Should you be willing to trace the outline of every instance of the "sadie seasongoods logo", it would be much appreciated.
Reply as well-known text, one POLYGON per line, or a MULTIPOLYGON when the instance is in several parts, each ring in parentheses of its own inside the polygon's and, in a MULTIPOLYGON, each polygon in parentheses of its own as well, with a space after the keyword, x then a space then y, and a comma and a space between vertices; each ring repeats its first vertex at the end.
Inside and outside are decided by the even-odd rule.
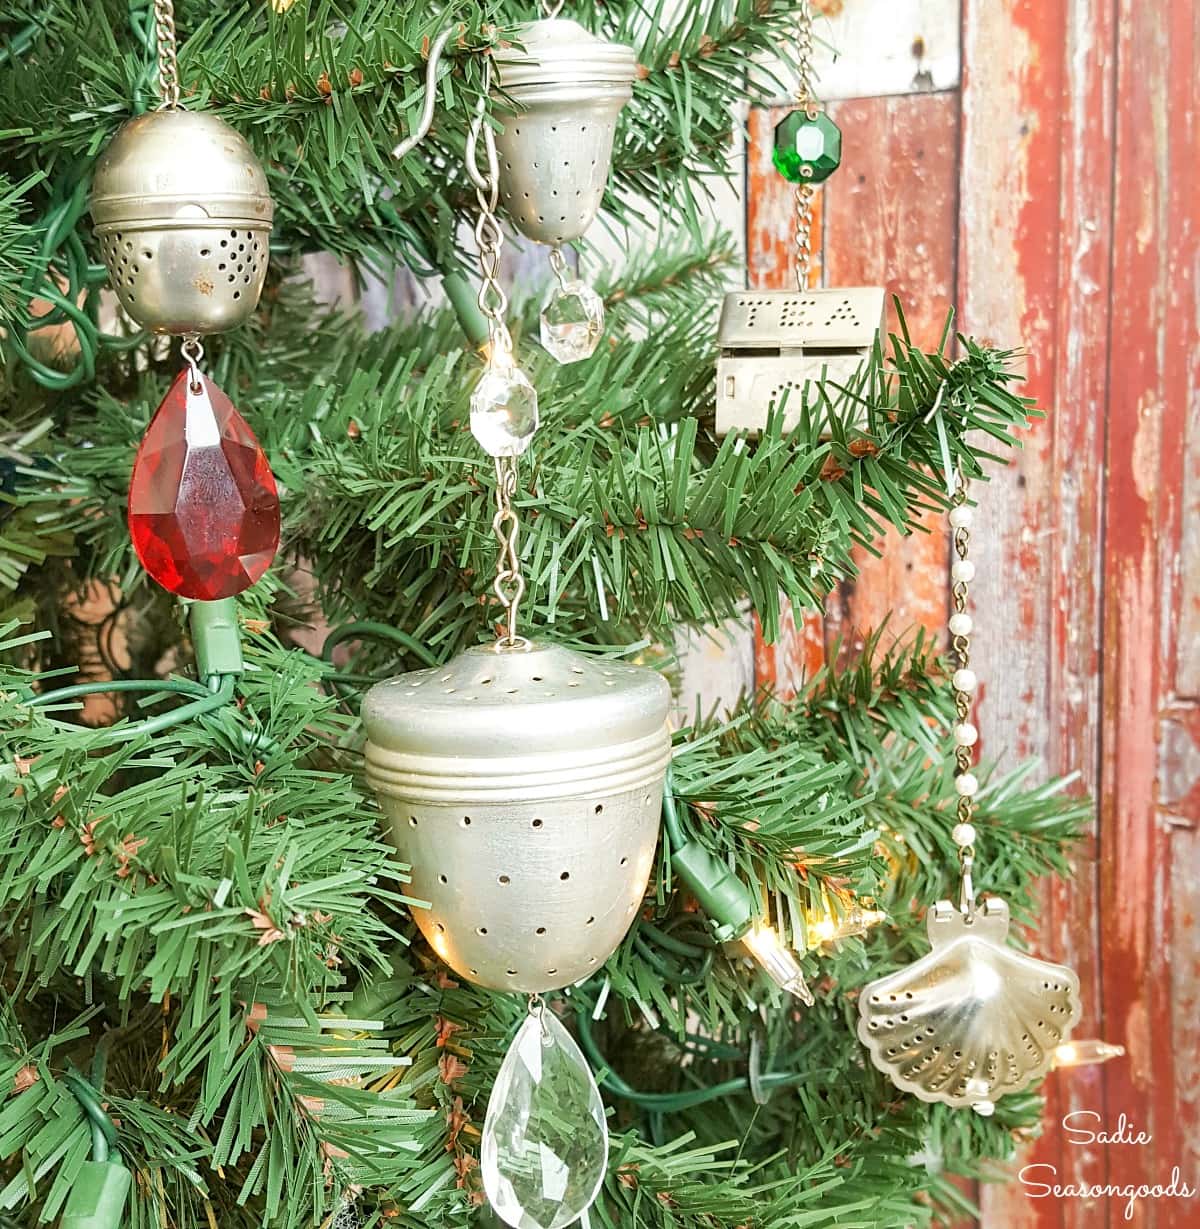
MULTIPOLYGON (((1053 1164, 1039 1163, 1024 1166, 1017 1175, 1029 1199, 1092 1199, 1107 1198, 1123 1201, 1123 1216, 1126 1221, 1132 1220, 1139 1201, 1192 1200, 1197 1196, 1197 1188, 1184 1181, 1179 1166, 1173 1166, 1165 1181, 1157 1183, 1125 1184, 1059 1183, 1057 1167, 1053 1164)), ((1137 1127, 1124 1112, 1120 1114, 1113 1129, 1108 1129, 1101 1114, 1092 1110, 1080 1110, 1067 1114, 1061 1121, 1069 1144, 1076 1146, 1090 1145, 1144 1147, 1152 1143, 1153 1135, 1137 1127)))

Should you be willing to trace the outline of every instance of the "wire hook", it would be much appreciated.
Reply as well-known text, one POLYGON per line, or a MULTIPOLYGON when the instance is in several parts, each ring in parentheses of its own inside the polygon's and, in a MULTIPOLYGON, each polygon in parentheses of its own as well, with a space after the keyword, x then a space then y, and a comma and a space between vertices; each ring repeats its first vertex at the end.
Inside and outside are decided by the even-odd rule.
POLYGON ((392 152, 394 158, 402 158, 412 150, 427 135, 432 124, 437 99, 437 76, 443 51, 450 38, 458 31, 462 29, 462 25, 452 25, 442 32, 431 45, 426 66, 425 93, 421 116, 416 127, 409 137, 395 146, 392 152))

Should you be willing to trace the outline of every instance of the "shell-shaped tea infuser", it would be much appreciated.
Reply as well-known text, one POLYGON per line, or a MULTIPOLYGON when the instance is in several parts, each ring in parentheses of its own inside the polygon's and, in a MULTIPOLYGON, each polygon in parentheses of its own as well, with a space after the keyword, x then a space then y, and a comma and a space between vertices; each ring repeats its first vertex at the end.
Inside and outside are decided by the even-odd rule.
POLYGON ((861 993, 859 1033, 875 1064, 897 1087, 925 1101, 983 1108, 1000 1096, 1021 1090, 1050 1070, 1054 1055, 1080 1016, 1079 980, 1071 969, 1031 957, 1006 945, 1010 911, 1004 901, 989 897, 970 918, 948 901, 939 901, 928 914, 927 929, 932 951, 915 963, 869 985, 861 993))
POLYGON ((994 897, 977 904, 973 877, 976 854, 974 799, 979 787, 972 755, 980 734, 971 719, 973 698, 979 680, 970 666, 971 617, 967 609, 968 586, 976 571, 967 558, 972 514, 961 472, 952 488, 949 518, 957 560, 952 568, 953 610, 948 626, 958 666, 951 676, 956 719, 952 729, 957 821, 950 834, 960 860, 959 902, 938 901, 926 917, 931 951, 910 965, 865 986, 860 993, 858 1034, 875 1064, 898 1088, 925 1100, 992 1114, 996 1097, 1020 1091, 1049 1071, 1081 1012, 1078 977, 1068 968, 1032 957, 1008 946, 1009 912, 1006 902, 994 897))

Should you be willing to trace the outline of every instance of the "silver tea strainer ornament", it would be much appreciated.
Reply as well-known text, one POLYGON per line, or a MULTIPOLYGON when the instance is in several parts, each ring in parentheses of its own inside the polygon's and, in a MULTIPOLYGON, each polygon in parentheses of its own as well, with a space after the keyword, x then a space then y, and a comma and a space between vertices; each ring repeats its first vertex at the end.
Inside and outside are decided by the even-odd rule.
POLYGON ((656 671, 525 639, 516 629, 524 589, 516 508, 519 459, 538 428, 537 393, 515 360, 498 273, 502 232, 495 214, 499 196, 496 149, 490 126, 484 124, 485 90, 468 134, 466 162, 480 205, 476 228, 482 283, 478 301, 488 326, 487 363, 471 399, 471 433, 495 463, 496 596, 505 616, 496 643, 470 648, 440 668, 413 672, 371 688, 363 702, 367 775, 387 815, 396 848, 412 869, 412 890, 429 904, 413 914, 433 949, 461 976, 488 988, 528 993, 528 1014, 508 1048, 492 1090, 481 1136, 480 1167, 485 1193, 497 1217, 516 1229, 563 1229, 585 1215, 601 1188, 609 1159, 604 1105, 583 1053, 540 994, 587 978, 611 955, 634 922, 654 862, 670 746, 668 684, 656 671), (482 171, 475 161, 481 143, 487 158, 482 171))
POLYGON ((976 831, 971 821, 978 782, 971 768, 978 731, 970 721, 972 697, 978 682, 968 662, 972 621, 967 609, 968 585, 975 575, 968 553, 972 509, 967 505, 964 479, 958 475, 950 514, 956 557, 952 570, 954 611, 948 623, 958 665, 953 677, 957 721, 954 727, 957 822, 952 832, 962 865, 959 902, 938 901, 931 910, 926 924, 932 951, 912 964, 863 987, 859 1000, 859 1035, 875 1064, 897 1087, 922 1099, 991 1114, 997 1097, 1023 1089, 1047 1073, 1081 1013, 1078 977, 1070 969, 1032 957, 1006 945, 1010 917, 1006 903, 994 897, 977 904, 973 877, 976 831))
POLYGON ((410 673, 371 688, 363 704, 367 775, 389 818, 392 842, 412 871, 411 893, 431 906, 412 913, 434 950, 461 976, 491 989, 539 993, 571 984, 595 972, 621 942, 642 900, 657 845, 663 779, 670 751, 668 684, 655 671, 587 656, 548 643, 476 646, 441 668, 410 673))
POLYGON ((104 263, 122 306, 134 321, 152 332, 193 337, 228 330, 244 322, 256 308, 267 271, 273 205, 263 168, 240 133, 211 113, 185 111, 180 105, 172 4, 167 0, 155 0, 161 107, 124 123, 98 159, 89 204, 104 263))
POLYGON ((562 3, 543 5, 548 17, 520 27, 494 55, 497 78, 493 106, 504 129, 497 135, 500 198, 514 225, 528 238, 549 246, 556 284, 541 316, 541 341, 559 362, 570 363, 591 356, 603 333, 603 302, 592 288, 570 273, 560 247, 582 236, 596 218, 608 181, 618 114, 631 97, 637 71, 636 55, 630 47, 599 38, 574 21, 555 16, 562 3))

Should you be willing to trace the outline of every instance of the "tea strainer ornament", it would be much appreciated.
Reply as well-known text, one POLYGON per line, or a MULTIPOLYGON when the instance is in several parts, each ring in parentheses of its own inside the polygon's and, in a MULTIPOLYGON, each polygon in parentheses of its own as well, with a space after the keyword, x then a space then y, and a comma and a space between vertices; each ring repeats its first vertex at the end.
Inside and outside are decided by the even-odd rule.
POLYGON ((486 1193, 499 1218, 520 1229, 559 1229, 579 1218, 594 1200, 606 1172, 608 1140, 600 1094, 581 1051, 541 996, 594 974, 617 947, 637 915, 654 862, 670 743, 668 683, 655 671, 526 639, 517 628, 525 588, 519 544, 518 461, 538 426, 536 392, 516 363, 504 316, 506 299, 497 279, 502 233, 495 212, 498 201, 495 145, 484 120, 483 97, 468 138, 468 168, 479 199, 480 303, 489 331, 486 365, 471 401, 471 427, 477 441, 495 460, 497 568, 493 591, 505 616, 496 642, 467 649, 441 668, 412 672, 373 687, 363 700, 367 778, 381 800, 398 854, 412 867, 412 893, 430 904, 413 915, 434 951, 462 977, 485 987, 529 994, 529 1012, 506 1054, 490 1099, 481 1139, 481 1170, 486 1193), (486 166, 474 164, 482 143, 486 166))
POLYGON ((974 883, 976 833, 972 820, 978 781, 971 768, 978 731, 969 718, 977 680, 968 660, 972 621, 967 609, 968 586, 976 571, 967 554, 972 513, 963 478, 959 474, 949 515, 956 557, 952 570, 954 612, 948 623, 958 664, 952 679, 957 720, 954 728, 957 819, 952 836, 960 856, 959 902, 939 901, 928 912, 927 930, 932 950, 913 964, 863 987, 859 1000, 859 1034, 875 1065, 899 1088, 922 1099, 992 1114, 997 1097, 1021 1090, 1048 1072, 1080 1014, 1079 981, 1073 970, 1026 955, 1008 945, 1009 913, 1006 903, 992 896, 978 903, 974 883))
POLYGON ((558 17, 563 1, 543 4, 544 19, 518 27, 509 42, 495 50, 496 90, 492 103, 504 129, 497 135, 499 196, 514 226, 526 237, 548 246, 555 285, 541 313, 540 334, 543 346, 562 364, 589 358, 603 333, 604 305, 596 291, 570 271, 561 247, 582 236, 597 216, 609 176, 618 115, 631 96, 637 68, 634 50, 598 37, 574 21, 558 17))
POLYGON ((169 592, 194 600, 213 601, 234 597, 265 574, 278 548, 280 519, 277 491, 267 460, 250 428, 220 388, 201 369, 201 337, 238 326, 255 311, 266 275, 273 208, 265 173, 244 139, 214 114, 188 112, 181 106, 175 24, 172 0, 154 0, 160 107, 124 123, 97 161, 89 206, 110 282, 128 316, 154 333, 182 336, 185 365, 156 412, 139 447, 130 486, 128 515, 134 549, 147 572, 169 592))
MULTIPOLYGON (((813 213, 816 188, 840 167, 843 136, 817 98, 813 60, 812 4, 805 0, 798 5, 795 108, 777 124, 772 159, 779 174, 794 186, 794 290, 739 290, 725 294, 719 322, 715 430, 719 437, 736 431, 760 435, 776 412, 783 410, 783 429, 788 432, 802 420, 806 406, 816 404, 815 390, 822 384, 854 387, 877 345, 884 319, 886 293, 884 287, 811 287, 813 213)), ((856 420, 863 418, 862 397, 854 397, 844 412, 856 420)))
POLYGON ((249 319, 257 305, 267 270, 274 207, 263 168, 242 136, 214 114, 188 111, 181 106, 172 0, 154 0, 160 107, 129 120, 120 128, 97 162, 89 203, 94 227, 111 283, 129 317, 153 332, 194 337, 229 330, 249 319))

